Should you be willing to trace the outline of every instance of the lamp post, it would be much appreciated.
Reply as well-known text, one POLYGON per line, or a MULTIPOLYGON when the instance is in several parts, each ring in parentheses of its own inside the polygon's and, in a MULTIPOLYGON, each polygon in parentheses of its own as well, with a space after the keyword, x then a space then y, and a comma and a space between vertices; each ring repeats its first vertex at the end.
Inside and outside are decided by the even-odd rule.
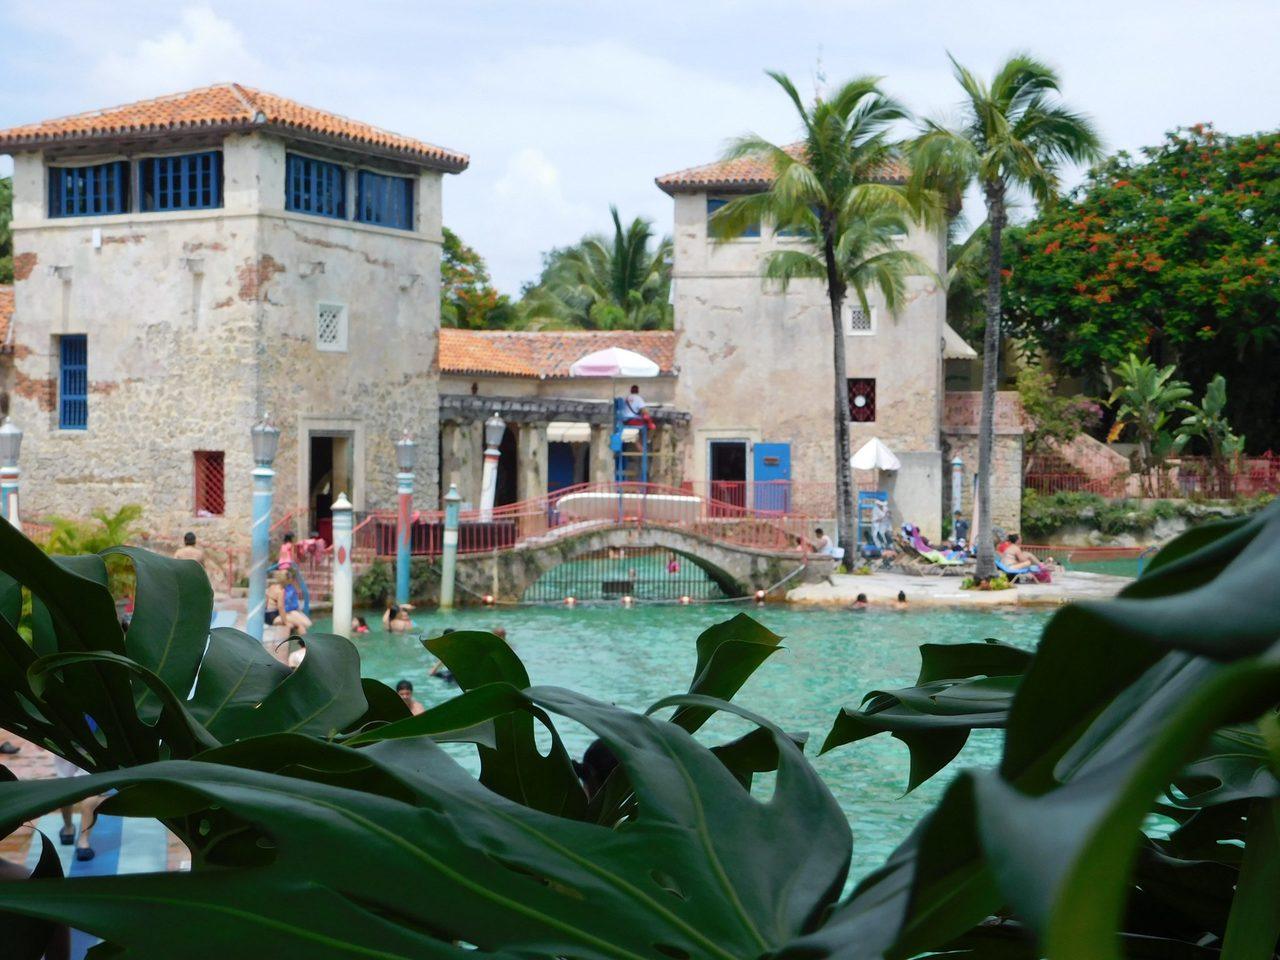
POLYGON ((454 603, 454 592, 456 573, 456 560, 458 548, 458 532, 461 497, 455 485, 451 485, 444 498, 445 512, 442 552, 442 568, 440 592, 440 610, 452 610, 454 603))
POLYGON ((497 470, 500 457, 500 447, 506 428, 506 424, 496 411, 484 422, 484 436, 486 448, 484 454, 480 503, 481 519, 486 522, 491 520, 496 494, 497 470))
POLYGON ((0 425, 0 515, 16 529, 21 531, 21 524, 18 507, 19 485, 19 473, 18 460, 23 436, 23 432, 6 417, 0 425))
POLYGON ((404 434, 395 444, 397 464, 398 506, 396 570, 396 604, 407 604, 410 599, 411 525, 414 474, 417 458, 417 445, 406 430, 404 434))
POLYGON ((265 416, 250 429, 254 462, 251 541, 251 560, 247 620, 247 629, 250 635, 261 641, 263 637, 265 602, 274 473, 272 466, 278 450, 280 432, 265 416))

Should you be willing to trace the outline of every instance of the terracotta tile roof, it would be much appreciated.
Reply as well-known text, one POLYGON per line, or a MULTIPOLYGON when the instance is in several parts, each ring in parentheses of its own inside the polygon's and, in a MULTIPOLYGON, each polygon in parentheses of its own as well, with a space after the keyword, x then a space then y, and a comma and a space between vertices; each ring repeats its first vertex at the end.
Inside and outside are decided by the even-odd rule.
POLYGON ((570 365, 587 354, 614 346, 640 353, 657 363, 664 376, 675 373, 675 334, 671 331, 634 332, 628 331, 541 331, 537 332, 485 331, 445 328, 440 331, 439 367, 443 374, 484 374, 545 378, 568 377, 570 365))
POLYGON ((230 130, 257 127, 306 136, 415 161, 450 172, 459 172, 467 167, 470 158, 462 154, 238 84, 224 83, 199 89, 32 124, 0 130, 0 149, 86 141, 125 136, 150 136, 177 131, 230 130))
POLYGON ((14 309, 14 287, 10 285, 0 285, 0 354, 11 352, 12 348, 11 338, 12 320, 14 309))
MULTIPOLYGON (((665 193, 700 192, 710 189, 718 189, 733 192, 747 192, 766 189, 773 181, 774 173, 772 162, 766 156, 754 155, 730 160, 720 161, 675 172, 658 177, 655 182, 665 193)), ((894 160, 885 168, 882 179, 889 181, 899 181, 906 179, 907 171, 904 165, 894 160)), ((793 143, 782 148, 792 157, 799 158, 803 151, 803 143, 793 143)))

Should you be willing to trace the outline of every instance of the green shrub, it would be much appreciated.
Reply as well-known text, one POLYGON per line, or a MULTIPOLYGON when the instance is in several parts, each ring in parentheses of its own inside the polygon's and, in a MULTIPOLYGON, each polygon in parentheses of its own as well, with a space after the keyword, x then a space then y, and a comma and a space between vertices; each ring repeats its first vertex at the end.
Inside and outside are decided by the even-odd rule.
MULTIPOLYGON (((353 588, 355 604, 360 607, 376 608, 385 606, 395 596, 395 574, 394 565, 382 559, 377 559, 367 570, 356 579, 353 588)), ((411 602, 419 602, 435 597, 438 591, 439 577, 438 564, 431 559, 424 557, 413 557, 410 566, 410 592, 411 602)))
POLYGON ((1044 541, 1064 527, 1081 526, 1094 529, 1111 536, 1146 533, 1160 520, 1166 521, 1182 517, 1193 522, 1250 514, 1262 508, 1274 498, 1271 494, 1264 494, 1254 498, 1239 498, 1229 502, 1192 499, 1181 501, 1158 500, 1144 501, 1125 499, 1109 500, 1093 493, 1073 492, 1040 494, 1033 490, 1026 490, 1023 496, 1021 526, 1024 537, 1031 542, 1044 541))

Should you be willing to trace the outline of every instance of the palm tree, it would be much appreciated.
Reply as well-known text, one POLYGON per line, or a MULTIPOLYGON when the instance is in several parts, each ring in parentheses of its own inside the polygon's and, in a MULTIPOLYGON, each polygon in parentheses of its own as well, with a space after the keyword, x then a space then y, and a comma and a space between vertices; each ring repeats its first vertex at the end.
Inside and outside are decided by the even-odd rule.
POLYGON ((979 429, 977 579, 989 578, 995 573, 990 500, 990 484, 1001 318, 1002 240, 1011 189, 1024 189, 1042 207, 1057 200, 1060 169, 1065 162, 1088 162, 1100 157, 1100 140, 1090 119, 1070 110, 1057 99, 1061 84, 1054 69, 1026 54, 1015 54, 998 69, 989 86, 951 57, 954 73, 965 94, 960 125, 954 128, 930 121, 909 147, 914 192, 930 189, 951 193, 958 184, 977 184, 982 192, 987 212, 986 323, 984 339, 982 401, 979 429))
POLYGON ((1175 365, 1158 368, 1150 359, 1131 354, 1115 368, 1115 376, 1119 383, 1107 402, 1115 409, 1116 419, 1112 434, 1118 437, 1127 428, 1131 427, 1137 443, 1135 454, 1148 496, 1158 496, 1161 487, 1165 461, 1177 446, 1177 439, 1167 428, 1175 411, 1186 408, 1185 400, 1193 394, 1186 381, 1174 379, 1175 365))
POLYGON ((905 108, 880 90, 878 77, 854 78, 828 96, 818 96, 806 106, 791 80, 782 73, 768 72, 791 100, 801 120, 804 135, 798 144, 781 147, 751 133, 737 139, 726 153, 726 160, 755 155, 772 162, 774 177, 769 190, 733 199, 714 214, 710 225, 717 239, 732 239, 765 220, 810 241, 804 245, 767 254, 763 277, 786 288, 793 279, 824 280, 831 313, 834 378, 834 428, 837 475, 837 530, 850 558, 855 550, 849 432, 850 418, 842 308, 851 290, 866 311, 870 292, 878 291, 890 313, 896 315, 905 301, 907 276, 933 272, 918 256, 899 247, 916 213, 902 187, 884 181, 896 158, 889 128, 909 115, 905 108))
POLYGON ((671 240, 663 237, 651 248, 653 238, 652 221, 637 216, 624 229, 616 207, 610 207, 614 228, 613 236, 590 235, 571 248, 552 252, 540 283, 526 292, 523 307, 529 320, 539 326, 577 326, 596 329, 658 329, 671 326, 672 308, 668 301, 670 281, 671 240))

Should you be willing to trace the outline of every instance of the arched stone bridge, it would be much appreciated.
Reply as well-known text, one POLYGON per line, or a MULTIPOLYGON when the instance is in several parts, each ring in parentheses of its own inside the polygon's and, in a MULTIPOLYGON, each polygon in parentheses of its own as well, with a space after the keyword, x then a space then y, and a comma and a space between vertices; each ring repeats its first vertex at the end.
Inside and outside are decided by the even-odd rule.
POLYGON ((576 558, 610 548, 656 547, 671 550, 704 570, 730 596, 751 596, 756 590, 769 589, 789 575, 788 587, 832 573, 833 563, 830 557, 805 556, 797 551, 780 552, 732 545, 675 528, 648 524, 641 526, 596 526, 577 532, 564 531, 524 541, 509 549, 459 555, 456 565, 461 602, 473 602, 478 596, 491 595, 499 602, 518 602, 527 588, 547 572, 576 558))

